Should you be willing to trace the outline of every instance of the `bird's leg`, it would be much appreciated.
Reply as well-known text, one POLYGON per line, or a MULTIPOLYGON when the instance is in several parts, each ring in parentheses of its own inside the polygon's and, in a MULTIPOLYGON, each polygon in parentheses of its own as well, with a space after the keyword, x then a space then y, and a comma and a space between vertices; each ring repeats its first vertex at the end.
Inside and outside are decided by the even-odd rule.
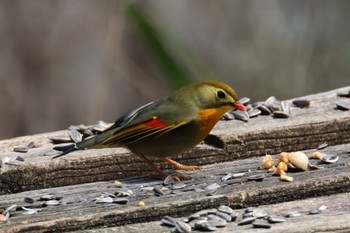
POLYGON ((203 169, 199 166, 189 166, 181 164, 169 158, 165 157, 166 158, 161 158, 164 162, 170 165, 176 170, 192 171, 196 170, 200 170, 203 169))
POLYGON ((161 171, 156 165, 153 161, 149 160, 148 158, 143 155, 138 155, 141 159, 147 163, 152 169, 158 173, 158 176, 155 177, 158 178, 162 179, 166 178, 166 174, 161 171))

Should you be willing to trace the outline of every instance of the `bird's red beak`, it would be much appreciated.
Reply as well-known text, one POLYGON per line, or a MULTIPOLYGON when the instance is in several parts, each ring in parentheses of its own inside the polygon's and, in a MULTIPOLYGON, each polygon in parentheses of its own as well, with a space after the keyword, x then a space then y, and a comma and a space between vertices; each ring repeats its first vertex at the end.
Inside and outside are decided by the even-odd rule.
POLYGON ((238 102, 234 103, 234 108, 238 110, 244 111, 245 113, 246 109, 245 106, 242 104, 238 102))

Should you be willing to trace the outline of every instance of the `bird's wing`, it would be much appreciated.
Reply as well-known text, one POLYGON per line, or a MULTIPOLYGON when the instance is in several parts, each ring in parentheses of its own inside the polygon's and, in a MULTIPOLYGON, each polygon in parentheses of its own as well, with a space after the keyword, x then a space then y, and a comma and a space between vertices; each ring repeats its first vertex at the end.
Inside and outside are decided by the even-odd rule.
POLYGON ((145 138, 152 136, 157 137, 162 135, 179 127, 188 123, 189 122, 184 122, 169 124, 157 118, 157 116, 153 116, 149 120, 132 125, 128 127, 124 127, 116 132, 111 136, 101 143, 102 146, 111 146, 119 144, 130 144, 145 138))

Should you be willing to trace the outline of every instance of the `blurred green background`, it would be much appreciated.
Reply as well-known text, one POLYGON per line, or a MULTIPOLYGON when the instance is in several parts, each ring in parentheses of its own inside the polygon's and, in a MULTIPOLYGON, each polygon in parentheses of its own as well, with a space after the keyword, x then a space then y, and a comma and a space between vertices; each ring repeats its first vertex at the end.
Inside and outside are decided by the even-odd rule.
POLYGON ((111 122, 127 111, 152 100, 166 96, 175 89, 189 82, 211 79, 221 80, 231 85, 241 97, 248 96, 254 101, 274 95, 281 100, 350 85, 350 1, 344 0, 234 0, 190 0, 163 1, 149 0, 136 1, 96 0, 0 0, 0 93, 1 123, 0 138, 4 138, 64 129, 73 124, 92 124, 99 120, 111 122))

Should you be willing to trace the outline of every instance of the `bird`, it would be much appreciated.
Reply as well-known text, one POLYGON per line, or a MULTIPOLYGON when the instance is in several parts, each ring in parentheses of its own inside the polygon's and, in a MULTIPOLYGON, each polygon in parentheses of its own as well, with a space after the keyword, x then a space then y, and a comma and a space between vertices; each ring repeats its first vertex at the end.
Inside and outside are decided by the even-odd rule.
POLYGON ((201 166, 190 166, 181 164, 171 159, 170 157, 184 152, 191 149, 204 140, 216 124, 223 116, 226 112, 234 109, 246 111, 244 105, 238 102, 238 97, 235 91, 230 87, 222 82, 214 81, 203 81, 190 84, 179 89, 168 97, 151 102, 140 107, 118 118, 113 125, 94 137, 86 139, 80 142, 64 146, 57 146, 52 149, 62 152, 52 158, 57 158, 66 155, 71 152, 78 150, 94 148, 106 148, 123 147, 128 149, 147 163, 151 168, 157 172, 158 177, 162 178, 166 177, 163 171, 159 169, 151 158, 159 159, 170 165, 176 170, 192 171, 197 170, 201 170, 201 166))

